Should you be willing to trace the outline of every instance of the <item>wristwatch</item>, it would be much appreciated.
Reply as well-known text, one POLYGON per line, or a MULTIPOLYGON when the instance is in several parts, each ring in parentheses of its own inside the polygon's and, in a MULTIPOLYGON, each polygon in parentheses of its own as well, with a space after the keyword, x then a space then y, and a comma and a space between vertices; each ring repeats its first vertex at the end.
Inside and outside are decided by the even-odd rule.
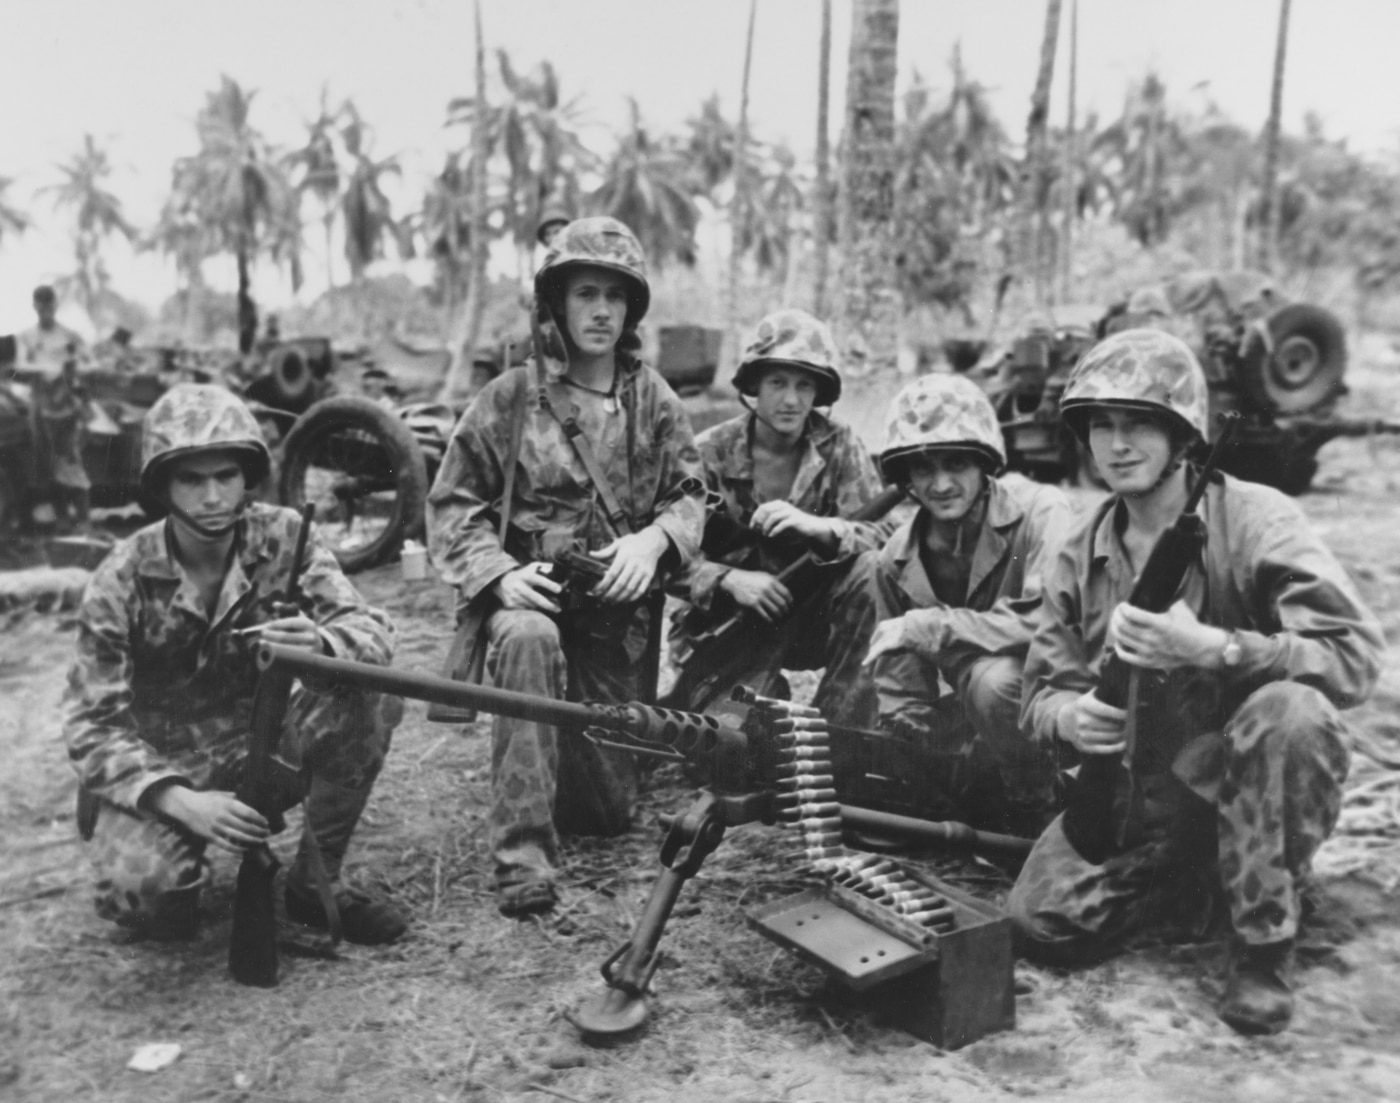
POLYGON ((1230 630, 1227 635, 1227 639, 1222 652, 1222 661, 1225 668, 1232 669, 1238 666, 1242 657, 1242 650, 1237 631, 1230 630))

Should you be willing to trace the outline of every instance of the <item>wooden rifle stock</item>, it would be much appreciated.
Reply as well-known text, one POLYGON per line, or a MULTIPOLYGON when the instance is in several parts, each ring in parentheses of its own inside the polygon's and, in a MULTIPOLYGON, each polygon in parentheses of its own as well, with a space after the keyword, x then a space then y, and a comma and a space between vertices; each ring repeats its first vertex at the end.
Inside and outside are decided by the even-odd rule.
MULTIPOLYGON (((278 980, 277 930, 274 897, 274 880, 280 864, 266 843, 245 850, 239 868, 229 949, 229 971, 236 982, 250 986, 274 987, 278 980)), ((262 671, 254 697, 249 748, 237 793, 238 799, 261 813, 275 829, 280 829, 282 810, 275 795, 279 792, 276 775, 282 765, 275 758, 295 674, 284 670, 262 671)), ((315 503, 307 503, 303 510, 289 580, 280 600, 295 605, 301 597, 300 581, 315 510, 315 503)))
MULTIPOLYGON (((1226 415, 1224 426, 1199 474, 1179 517, 1157 541, 1129 597, 1127 603, 1151 613, 1161 613, 1170 608, 1190 566, 1197 559, 1205 539, 1205 523, 1195 511, 1239 426, 1239 415, 1226 415)), ((1115 800, 1124 756, 1120 754, 1087 754, 1082 757, 1078 778, 1068 797, 1062 827, 1069 842, 1082 859, 1098 866, 1123 846, 1122 832, 1115 820, 1115 800)), ((1106 704, 1121 709, 1129 707, 1131 681, 1139 671, 1110 650, 1103 663, 1095 696, 1106 704)), ((1130 750, 1136 717, 1128 716, 1130 750)))

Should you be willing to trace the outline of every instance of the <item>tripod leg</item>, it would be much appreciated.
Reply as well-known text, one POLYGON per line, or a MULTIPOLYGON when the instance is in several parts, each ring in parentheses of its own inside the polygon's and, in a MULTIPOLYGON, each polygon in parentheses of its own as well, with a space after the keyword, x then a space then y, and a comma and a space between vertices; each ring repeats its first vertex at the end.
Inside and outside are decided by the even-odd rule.
POLYGON ((584 1035, 611 1036, 635 1030, 645 1022, 648 1012, 644 993, 658 963, 657 950, 667 922, 686 881, 696 873, 706 857, 716 849, 724 835, 725 825, 715 796, 705 792, 672 825, 661 848, 662 872, 653 886, 642 915, 629 940, 603 964, 602 971, 608 989, 566 1015, 584 1035))

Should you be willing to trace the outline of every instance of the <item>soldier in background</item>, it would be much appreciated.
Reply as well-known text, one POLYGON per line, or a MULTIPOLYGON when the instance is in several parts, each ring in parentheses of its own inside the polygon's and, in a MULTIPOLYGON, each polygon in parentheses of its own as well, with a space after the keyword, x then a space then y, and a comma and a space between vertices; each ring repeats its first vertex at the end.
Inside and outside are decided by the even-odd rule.
MULTIPOLYGON (((536 361, 531 368, 503 372, 479 393, 457 423, 429 497, 427 515, 430 549, 440 576, 459 590, 459 632, 484 670, 464 661, 463 677, 488 677, 499 687, 543 697, 618 703, 636 699, 655 604, 647 599, 659 572, 682 570, 698 549, 705 512, 698 458, 685 409, 663 379, 639 359, 637 327, 649 307, 650 292, 642 250, 631 230, 613 218, 571 221, 556 238, 535 279, 536 361), (551 561, 563 550, 586 552, 607 563, 584 608, 564 609, 551 561)), ((488 825, 499 911, 514 918, 554 908, 560 832, 614 836, 629 827, 638 782, 634 759, 536 722, 497 716, 492 721, 492 803, 488 825)))
MULTIPOLYGON (((824 669, 813 703, 831 722, 850 727, 869 727, 874 719, 874 691, 861 666, 874 622, 872 610, 858 599, 866 587, 854 569, 861 553, 878 547, 893 525, 845 520, 880 494, 882 486, 872 458, 853 430, 819 410, 832 407, 842 393, 836 346, 828 327, 804 310, 783 309, 762 318, 747 346, 733 380, 739 394, 754 401, 749 411, 703 432, 697 440, 712 505, 701 556, 692 566, 689 582, 689 606, 678 612, 672 633, 671 656, 680 669, 678 684, 683 687, 706 672, 691 669, 693 640, 742 610, 773 627, 749 645, 786 669, 824 669), (821 559, 822 589, 799 606, 777 573, 810 550, 821 559)), ((689 701, 675 700, 677 707, 691 708, 689 701)))
POLYGON ((887 481, 907 483, 919 509, 875 555, 868 597, 878 620, 865 662, 873 669, 882 728, 909 734, 936 765, 932 781, 949 806, 938 811, 999 830, 1034 838, 1054 815, 1056 764, 1046 745, 1031 743, 1019 730, 1022 669, 1040 610, 1041 570, 1058 549, 1071 520, 1070 505, 1061 490, 1014 476, 997 478, 1006 463, 1002 434, 990 402, 978 386, 961 375, 930 374, 906 386, 894 400, 880 465, 887 481), (978 762, 1000 785, 981 787, 978 762), (993 803, 978 808, 974 793, 993 803))
POLYGON ((571 212, 560 204, 551 204, 543 209, 537 227, 536 240, 544 249, 548 250, 552 247, 554 240, 560 232, 573 218, 571 212))
MULTIPOLYGON (((209 845, 235 853, 267 841, 267 819, 235 797, 247 749, 257 671, 254 652, 261 641, 387 666, 395 637, 387 615, 365 603, 314 532, 301 582, 305 608, 283 606, 300 519, 292 510, 249 501, 248 493, 269 474, 270 456, 256 421, 242 401, 217 385, 181 384, 168 390, 143 419, 141 492, 150 507, 170 514, 117 544, 91 578, 79 609, 77 651, 62 704, 64 739, 80 781, 79 825, 97 871, 97 913, 139 937, 185 939, 198 932, 198 896, 210 880, 209 845)), ((328 926, 327 912, 313 882, 317 845, 347 940, 368 944, 392 942, 405 931, 406 919, 388 899, 338 885, 341 863, 403 711, 400 699, 353 690, 318 691, 302 684, 291 694, 281 752, 298 760, 308 781, 304 809, 308 828, 286 882, 285 900, 288 917, 310 927, 328 926)), ((286 808, 302 799, 299 791, 286 794, 286 808)))
POLYGON ((31 372, 30 428, 35 452, 35 498, 50 505, 61 528, 86 531, 89 526, 89 499, 91 483, 83 462, 82 453, 88 409, 87 395, 79 371, 91 363, 82 337, 56 321, 57 298, 52 287, 41 284, 32 294, 38 324, 18 334, 17 370, 31 372))

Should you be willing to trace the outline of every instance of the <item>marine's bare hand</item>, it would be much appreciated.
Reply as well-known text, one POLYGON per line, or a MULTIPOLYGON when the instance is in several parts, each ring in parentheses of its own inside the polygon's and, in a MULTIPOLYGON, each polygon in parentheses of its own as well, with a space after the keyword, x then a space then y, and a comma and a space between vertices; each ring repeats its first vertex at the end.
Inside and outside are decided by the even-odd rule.
POLYGON ((195 834, 220 848, 233 853, 264 843, 269 836, 269 825, 263 816, 251 807, 238 800, 234 793, 223 791, 197 791, 184 786, 174 785, 162 790, 151 803, 155 810, 182 824, 195 834))
POLYGON ((562 586, 548 575, 549 565, 541 562, 531 562, 504 575, 495 583, 495 595, 504 609, 527 609, 550 613, 557 613, 561 610, 557 599, 562 590, 562 586))
POLYGON ((608 562, 608 569, 591 593, 601 601, 608 604, 624 604, 638 600, 645 594, 655 576, 659 561, 670 545, 669 537, 658 527, 650 526, 637 533, 624 535, 593 554, 598 558, 608 562))
POLYGON ((736 569, 730 569, 720 582, 720 588, 732 596, 740 607, 753 610, 765 620, 771 623, 788 615, 792 609, 793 599, 790 590, 775 576, 767 572, 736 569))

